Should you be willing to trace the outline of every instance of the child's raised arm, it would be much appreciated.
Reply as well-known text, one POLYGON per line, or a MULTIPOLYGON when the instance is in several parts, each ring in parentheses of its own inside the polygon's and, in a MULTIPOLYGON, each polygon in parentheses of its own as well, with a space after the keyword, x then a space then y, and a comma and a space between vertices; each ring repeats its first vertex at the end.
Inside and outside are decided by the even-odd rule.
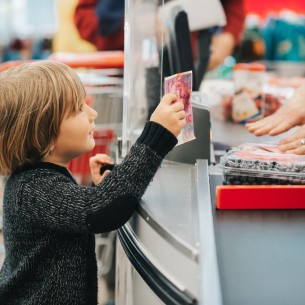
MULTIPOLYGON (((176 137, 177 137, 186 123, 185 118, 185 114, 184 107, 182 103, 177 103, 177 96, 173 94, 166 94, 161 100, 161 101, 151 116, 150 120, 161 125, 169 131, 176 137)), ((107 169, 101 176, 100 170, 103 165, 113 163, 113 160, 109 156, 102 154, 98 154, 91 158, 90 157, 90 162, 91 174, 94 185, 99 183, 111 172, 107 169)))
POLYGON ((24 178, 21 171, 19 179, 22 185, 18 185, 18 196, 23 198, 23 212, 26 219, 30 218, 33 225, 50 229, 71 232, 92 232, 96 233, 107 232, 119 228, 129 219, 136 208, 139 201, 161 164, 164 157, 177 143, 177 136, 185 125, 185 114, 182 103, 176 102, 176 96, 171 94, 164 97, 151 117, 151 121, 147 122, 142 133, 121 163, 115 166, 111 172, 103 175, 97 173, 103 164, 113 162, 107 155, 102 156, 101 162, 94 161, 93 169, 95 176, 99 176, 100 182, 94 187, 84 187, 77 185, 64 168, 54 165, 44 164, 45 170, 34 170, 24 178), (25 178, 27 183, 23 183, 25 178))

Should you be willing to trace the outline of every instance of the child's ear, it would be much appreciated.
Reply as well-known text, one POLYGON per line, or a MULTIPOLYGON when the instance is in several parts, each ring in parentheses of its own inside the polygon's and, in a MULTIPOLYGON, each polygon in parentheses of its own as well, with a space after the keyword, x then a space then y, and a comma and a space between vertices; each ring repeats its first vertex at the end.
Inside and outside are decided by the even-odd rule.
POLYGON ((54 144, 50 147, 49 154, 53 154, 51 153, 53 152, 55 148, 55 144, 54 144))

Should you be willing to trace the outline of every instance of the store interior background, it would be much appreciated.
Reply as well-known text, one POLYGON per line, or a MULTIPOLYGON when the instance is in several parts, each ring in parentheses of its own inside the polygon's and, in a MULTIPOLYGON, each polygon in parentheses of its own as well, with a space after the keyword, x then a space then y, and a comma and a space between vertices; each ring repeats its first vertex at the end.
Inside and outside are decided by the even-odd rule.
MULTIPOLYGON (((73 23, 73 13, 77 0, 66 1, 62 0, 47 0, 43 1, 33 0, 0 0, 0 62, 11 60, 43 59, 48 57, 53 52, 86 52, 95 51, 95 47, 91 44, 81 39, 80 38, 73 23)), ((245 0, 245 11, 247 16, 244 27, 245 31, 241 46, 242 48, 245 40, 251 39, 254 41, 262 37, 262 32, 266 27, 270 17, 279 18, 285 18, 290 22, 304 24, 303 16, 305 13, 304 2, 301 0, 290 1, 280 0, 253 1, 245 0), (290 16, 283 17, 282 11, 289 10, 302 18, 297 20, 290 16)), ((243 53, 239 60, 264 59, 268 54, 263 50, 259 44, 256 44, 251 51, 247 44, 247 49, 239 50, 238 56, 242 50, 243 53), (255 52, 251 55, 249 52, 255 52)))
MULTIPOLYGON (((280 61, 286 70, 291 70, 289 77, 296 82, 305 76, 305 5, 304 0, 287 1, 283 0, 271 0, 257 1, 245 0, 246 20, 244 26, 244 32, 239 49, 218 68, 206 74, 205 79, 227 80, 232 76, 233 67, 236 62, 267 61, 271 67, 273 62, 280 61), (296 52, 276 54, 268 49, 264 40, 268 26, 271 28, 270 18, 281 19, 298 26, 299 30, 303 33, 303 40, 300 40, 296 52)), ((81 39, 73 23, 73 11, 78 0, 0 0, 0 64, 8 61, 23 60, 34 60, 45 59, 55 52, 88 53, 97 51, 93 45, 81 39)), ((100 305, 113 300, 113 287, 107 289, 106 285, 114 279, 106 273, 105 281, 101 281, 101 292, 103 296, 100 300, 100 305)), ((2 237, 0 235, 0 265, 3 260, 4 249, 2 237)), ((1 179, 1 193, 3 189, 3 183, 1 179)), ((0 230, 3 225, 0 220, 0 230)))

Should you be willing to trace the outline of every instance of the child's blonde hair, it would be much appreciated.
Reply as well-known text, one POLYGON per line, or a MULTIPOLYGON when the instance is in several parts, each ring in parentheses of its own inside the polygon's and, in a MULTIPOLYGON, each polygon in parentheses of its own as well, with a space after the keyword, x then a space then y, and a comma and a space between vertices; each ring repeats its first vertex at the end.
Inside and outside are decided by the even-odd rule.
POLYGON ((63 118, 79 111, 83 104, 86 96, 84 87, 74 70, 62 63, 51 61, 36 61, 38 62, 27 63, 10 69, 0 74, 0 173, 3 175, 9 175, 17 169, 27 164, 38 162, 45 156, 49 154, 53 144, 59 134, 61 125, 63 118))

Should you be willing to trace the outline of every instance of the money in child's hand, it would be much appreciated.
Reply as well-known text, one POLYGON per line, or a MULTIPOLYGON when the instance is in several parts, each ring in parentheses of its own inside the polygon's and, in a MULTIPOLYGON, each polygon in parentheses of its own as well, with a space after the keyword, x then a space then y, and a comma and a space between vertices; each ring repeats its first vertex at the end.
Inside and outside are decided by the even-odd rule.
POLYGON ((171 93, 177 95, 178 101, 183 103, 186 116, 186 120, 187 124, 182 130, 178 137, 178 141, 177 145, 179 145, 190 141, 196 138, 194 133, 193 114, 191 101, 192 87, 192 71, 187 71, 189 72, 184 72, 173 75, 165 78, 164 83, 164 94, 171 93))

